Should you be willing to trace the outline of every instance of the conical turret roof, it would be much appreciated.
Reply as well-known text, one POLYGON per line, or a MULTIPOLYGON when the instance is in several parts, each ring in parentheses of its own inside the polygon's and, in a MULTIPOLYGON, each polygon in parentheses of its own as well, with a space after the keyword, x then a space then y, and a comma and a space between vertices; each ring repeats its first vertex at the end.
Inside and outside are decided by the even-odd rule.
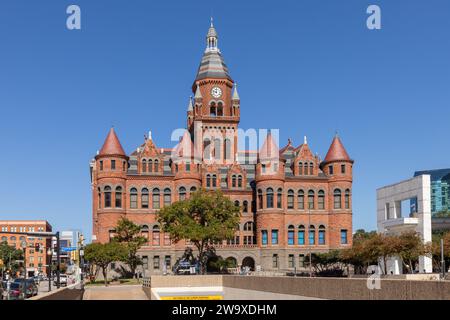
POLYGON ((343 144, 337 134, 334 138, 323 162, 325 163, 335 161, 352 161, 349 156, 343 144))
POLYGON ((112 127, 109 132, 107 136, 101 149, 100 150, 98 155, 101 156, 111 155, 126 156, 126 154, 117 136, 113 127, 112 127))

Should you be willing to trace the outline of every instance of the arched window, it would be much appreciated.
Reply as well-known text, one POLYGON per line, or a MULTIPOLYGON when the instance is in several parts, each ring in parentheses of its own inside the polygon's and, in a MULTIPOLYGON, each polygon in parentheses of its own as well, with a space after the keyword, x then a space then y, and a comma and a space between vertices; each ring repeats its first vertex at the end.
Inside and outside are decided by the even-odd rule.
POLYGON ((115 191, 115 207, 118 208, 122 208, 122 187, 118 186, 115 191))
POLYGON ((334 209, 341 209, 341 190, 337 189, 335 189, 334 192, 334 209))
POLYGON ((246 213, 248 212, 248 202, 249 201, 245 200, 243 202, 243 212, 246 213))
POLYGON ((148 161, 148 172, 151 173, 153 172, 153 161, 154 160, 150 159, 148 161))
POLYGON ((318 244, 321 245, 325 245, 325 227, 322 225, 319 226, 318 240, 318 244))
POLYGON ((258 205, 259 209, 262 209, 263 207, 263 196, 262 191, 260 188, 258 191, 258 205))
POLYGON ((210 116, 212 117, 216 117, 217 113, 216 108, 216 106, 214 102, 212 104, 211 102, 210 109, 210 116))
POLYGON ((143 225, 142 227, 141 225, 141 233, 142 237, 144 237, 145 238, 147 243, 148 243, 149 237, 149 229, 147 225, 143 225))
POLYGON ((160 207, 160 190, 158 188, 154 188, 153 191, 152 199, 153 205, 153 209, 159 209, 160 207))
POLYGON ((211 141, 209 139, 205 139, 203 145, 203 155, 204 159, 210 159, 211 153, 211 141))
POLYGON ((344 198, 345 205, 345 209, 349 209, 350 207, 350 191, 351 190, 347 189, 345 191, 345 200, 344 198))
POLYGON ((143 188, 141 192, 141 208, 149 208, 149 190, 147 188, 143 188))
POLYGON ((294 209, 294 191, 292 190, 288 190, 287 201, 287 209, 294 209))
POLYGON ((252 221, 248 221, 250 222, 247 222, 244 224, 243 231, 254 231, 254 223, 252 221))
POLYGON ((193 185, 190 189, 190 195, 191 195, 197 191, 197 188, 194 186, 193 185))
POLYGON ((231 158, 231 144, 229 139, 225 139, 224 142, 224 156, 226 160, 230 160, 231 158))
POLYGON ((180 187, 179 190, 179 200, 182 201, 186 199, 186 188, 184 187, 180 187))
POLYGON ((136 188, 132 188, 130 191, 130 208, 132 209, 136 209, 137 207, 138 193, 136 188))
POLYGON ((211 177, 208 173, 206 176, 206 187, 209 187, 207 188, 211 187, 211 177))
POLYGON ((315 227, 312 225, 310 225, 309 228, 309 244, 315 244, 315 227))
POLYGON ((155 246, 160 246, 160 230, 159 226, 154 226, 152 232, 152 245, 155 246))
POLYGON ((234 204, 236 207, 240 207, 240 203, 237 199, 236 201, 235 199, 234 204))
POLYGON ((232 186, 233 188, 236 187, 236 177, 234 174, 232 177, 232 186))
POLYGON ((238 178, 238 188, 242 188, 242 180, 243 180, 241 175, 239 175, 238 178))
POLYGON ((217 116, 223 116, 223 105, 220 101, 218 104, 217 111, 217 116))
POLYGON ((302 225, 301 224, 298 228, 298 244, 300 245, 304 245, 305 243, 305 227, 302 225))
POLYGON ((7 237, 6 236, 2 236, 1 241, 2 242, 7 242, 7 237))
POLYGON ((304 192, 303 190, 299 190, 298 192, 297 199, 297 205, 298 209, 303 210, 304 208, 304 192))
POLYGON ((111 187, 107 186, 104 189, 104 207, 106 208, 110 208, 111 206, 111 187))
POLYGON ((157 160, 154 161, 154 167, 155 165, 154 171, 155 173, 159 172, 159 161, 157 160))
POLYGON ((282 190, 280 187, 277 191, 277 208, 282 208, 282 190))
POLYGON ((147 169, 147 162, 144 158, 142 161, 142 173, 146 173, 147 169))
POLYGON ((212 177, 212 187, 217 187, 217 178, 216 174, 213 174, 212 177))
POLYGON ((164 189, 164 206, 168 206, 171 205, 171 190, 169 188, 165 188, 167 189, 164 189))
POLYGON ((325 192, 322 190, 321 189, 318 193, 318 209, 322 209, 321 210, 325 209, 325 192))
POLYGON ((311 161, 310 166, 310 170, 309 174, 312 175, 314 174, 314 165, 311 161))
POLYGON ((274 197, 273 190, 272 188, 268 188, 266 191, 266 207, 269 208, 273 208, 274 204, 274 197))
POLYGON ((216 160, 220 160, 221 158, 221 140, 219 139, 215 139, 214 142, 214 155, 216 160))
POLYGON ((308 193, 308 208, 310 209, 314 209, 314 204, 315 192, 313 190, 309 190, 308 193))
POLYGON ((289 225, 288 230, 288 245, 294 245, 294 241, 295 241, 294 237, 295 233, 295 229, 293 225, 289 225))
POLYGON ((299 175, 303 175, 303 163, 301 162, 299 162, 299 175))

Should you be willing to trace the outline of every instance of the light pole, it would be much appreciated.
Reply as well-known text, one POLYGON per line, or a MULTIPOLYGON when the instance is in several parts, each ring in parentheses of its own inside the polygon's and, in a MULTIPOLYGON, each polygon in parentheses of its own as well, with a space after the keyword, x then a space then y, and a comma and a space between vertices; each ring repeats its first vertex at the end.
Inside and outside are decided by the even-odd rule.
POLYGON ((47 261, 48 267, 48 275, 47 273, 48 278, 48 282, 49 288, 48 290, 50 293, 51 289, 51 267, 52 253, 52 249, 50 248, 48 248, 47 253, 47 257, 48 257, 47 261))
POLYGON ((442 276, 444 280, 445 278, 445 272, 446 274, 445 267, 444 250, 444 241, 442 237, 440 240, 441 257, 441 262, 442 276))
POLYGON ((23 241, 21 244, 23 250, 24 266, 24 278, 27 279, 27 274, 26 257, 26 247, 27 245, 26 241, 23 241))

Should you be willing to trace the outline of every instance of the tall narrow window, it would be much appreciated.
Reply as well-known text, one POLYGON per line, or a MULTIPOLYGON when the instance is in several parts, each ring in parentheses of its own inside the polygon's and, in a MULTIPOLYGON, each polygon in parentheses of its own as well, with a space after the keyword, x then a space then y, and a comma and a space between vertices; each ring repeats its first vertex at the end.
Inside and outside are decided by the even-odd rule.
POLYGON ((273 190, 272 188, 268 188, 266 191, 266 207, 269 208, 273 208, 274 204, 274 201, 273 196, 274 198, 273 190))
POLYGON ((318 244, 321 245, 325 245, 325 228, 322 224, 321 226, 319 226, 318 240, 318 244))
POLYGON ((212 176, 212 187, 217 187, 217 177, 214 173, 212 176))
POLYGON ((160 207, 160 190, 157 188, 156 188, 154 189, 153 190, 152 200, 153 204, 153 209, 159 209, 160 207))
POLYGON ((211 157, 211 143, 209 139, 205 139, 203 144, 203 148, 204 152, 203 153, 204 159, 210 159, 211 157))
POLYGON ((277 190, 277 208, 282 208, 282 190, 281 188, 277 190))
POLYGON ((325 209, 325 192, 322 190, 321 189, 318 193, 318 209, 322 210, 325 209))
POLYGON ((299 162, 299 175, 303 175, 303 163, 301 162, 299 162))
POLYGON ((311 244, 315 244, 315 227, 312 225, 310 225, 309 228, 309 242, 310 246, 311 244))
POLYGON ((337 189, 335 189, 334 192, 334 209, 341 209, 341 190, 337 189))
POLYGON ((289 254, 288 257, 288 267, 290 268, 294 268, 295 264, 294 266, 294 256, 293 254, 289 254))
POLYGON ((332 175, 334 174, 333 170, 334 172, 333 168, 334 170, 333 165, 330 165, 329 168, 329 174, 332 175))
POLYGON ((149 192, 147 188, 143 188, 141 192, 141 208, 149 208, 149 192))
POLYGON ((115 170, 116 168, 116 160, 111 160, 111 170, 115 170))
POLYGON ((265 174, 266 172, 266 166, 267 165, 263 164, 261 166, 262 173, 265 174))
POLYGON ((347 230, 343 229, 342 231, 341 229, 341 244, 346 244, 348 243, 347 234, 347 230))
POLYGON ((160 257, 158 256, 154 256, 153 259, 153 269, 157 270, 160 269, 160 257))
POLYGON ((238 177, 238 188, 242 188, 242 177, 240 174, 238 177))
POLYGON ((302 225, 301 224, 298 228, 298 244, 300 245, 304 245, 305 243, 305 227, 302 225))
POLYGON ((101 161, 103 160, 99 161, 100 169, 100 171, 103 171, 103 161, 101 161))
POLYGON ((224 156, 226 160, 231 160, 231 144, 229 139, 225 139, 224 142, 224 156))
POLYGON ((258 191, 258 207, 259 209, 263 209, 263 196, 262 191, 260 188, 258 191))
POLYGON ((167 189, 164 189, 164 206, 169 206, 171 203, 171 190, 169 188, 165 188, 167 189))
POLYGON ((223 116, 223 106, 221 102, 218 103, 217 112, 217 116, 223 116))
POLYGON ((310 169, 309 174, 312 175, 314 174, 314 165, 311 161, 310 165, 310 169))
POLYGON ((308 208, 310 209, 314 209, 314 204, 315 192, 313 190, 309 190, 308 193, 308 208))
POLYGON ((137 208, 137 204, 138 196, 137 190, 136 188, 132 188, 130 191, 130 207, 131 209, 135 209, 137 208))
POLYGON ((293 225, 290 225, 288 228, 288 245, 294 245, 294 241, 295 229, 293 225))
POLYGON ((206 187, 209 187, 207 188, 211 187, 211 177, 208 173, 206 176, 206 187))
POLYGON ((115 191, 115 207, 118 208, 122 208, 122 187, 118 186, 115 191))
POLYGON ((288 190, 287 201, 287 209, 294 209, 294 191, 292 190, 288 190))
POLYGON ((221 140, 219 139, 215 139, 214 142, 214 155, 216 160, 220 160, 221 158, 221 140))
POLYGON ((235 188, 236 186, 236 177, 234 174, 232 177, 232 187, 235 188))
POLYGON ((273 254, 272 262, 273 266, 273 268, 278 268, 278 254, 273 254))
POLYGON ((243 202, 243 212, 246 213, 248 212, 248 202, 249 201, 245 200, 243 202))
POLYGON ((179 190, 179 200, 182 201, 186 199, 186 188, 184 187, 180 187, 179 190))
POLYGON ((194 186, 193 185, 190 189, 190 196, 193 196, 191 195, 197 191, 197 188, 194 186))
POLYGON ((152 245, 155 246, 160 246, 160 230, 159 226, 154 226, 152 232, 152 245))
POLYGON ((278 230, 274 229, 273 229, 271 233, 271 244, 273 245, 277 245, 278 243, 278 230))
POLYGON ((191 168, 191 166, 190 162, 186 162, 186 172, 190 172, 191 168))
POLYGON ((346 173, 346 166, 347 165, 343 164, 341 166, 341 173, 344 174, 346 173))
POLYGON ((267 230, 262 230, 261 233, 262 245, 267 245, 268 243, 268 234, 267 230))
POLYGON ((148 161, 148 172, 151 173, 153 172, 153 161, 154 160, 150 159, 148 161))
POLYGON ((303 190, 299 190, 298 193, 297 199, 297 203, 298 209, 303 210, 304 208, 304 192, 303 190))
POLYGON ((147 162, 144 158, 142 161, 142 173, 146 173, 147 171, 147 162))
POLYGON ((156 160, 154 162, 154 172, 157 173, 159 172, 159 162, 160 161, 156 160))
MULTIPOLYGON (((101 190, 102 189, 98 188, 98 208, 101 209, 102 198, 101 197, 101 190)), ((3 230, 1 231, 5 231, 7 230, 3 230)))
POLYGON ((240 204, 238 200, 236 200, 235 199, 234 204, 236 207, 240 207, 240 204))
POLYGON ((104 189, 104 207, 106 208, 110 208, 111 206, 111 187, 107 186, 104 189))
POLYGON ((211 117, 215 117, 217 115, 216 110, 216 108, 215 103, 211 103, 210 108, 210 115, 211 117))
POLYGON ((351 190, 347 189, 345 191, 345 200, 344 198, 345 205, 345 209, 349 209, 350 207, 350 191, 351 190))

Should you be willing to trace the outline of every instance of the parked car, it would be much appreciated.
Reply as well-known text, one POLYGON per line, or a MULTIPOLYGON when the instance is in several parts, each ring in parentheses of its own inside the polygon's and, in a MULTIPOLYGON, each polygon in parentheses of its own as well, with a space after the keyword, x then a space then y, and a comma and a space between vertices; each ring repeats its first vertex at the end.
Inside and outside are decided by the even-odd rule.
MULTIPOLYGON (((33 278, 26 279, 20 278, 16 278, 12 284, 11 282, 11 289, 13 284, 19 285, 19 289, 25 298, 30 298, 30 297, 38 295, 38 288, 33 278)), ((12 288, 11 290, 10 288, 10 294, 11 292, 12 288)), ((15 285, 13 286, 16 287, 15 285)))
MULTIPOLYGON (((68 282, 68 276, 65 274, 60 274, 60 285, 63 286, 67 286, 68 282)), ((57 285, 57 277, 55 276, 53 281, 55 286, 57 285)))

